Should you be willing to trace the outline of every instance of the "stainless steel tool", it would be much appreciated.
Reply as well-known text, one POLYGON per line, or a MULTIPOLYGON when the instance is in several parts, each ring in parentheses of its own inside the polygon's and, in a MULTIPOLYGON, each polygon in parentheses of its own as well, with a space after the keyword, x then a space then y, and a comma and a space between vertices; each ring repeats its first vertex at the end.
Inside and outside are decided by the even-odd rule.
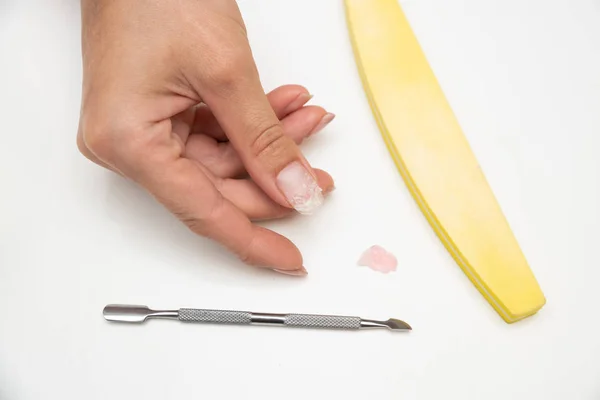
POLYGON ((412 330, 411 326, 405 322, 397 319, 389 319, 385 321, 379 321, 363 319, 359 317, 330 315, 298 314, 281 314, 257 313, 241 311, 215 310, 183 308, 176 310, 153 310, 143 305, 130 305, 112 304, 106 306, 103 311, 104 318, 109 321, 117 322, 140 323, 144 322, 149 318, 177 319, 183 322, 192 322, 216 324, 259 325, 280 326, 306 328, 338 329, 351 330, 385 328, 395 331, 408 331, 412 330))

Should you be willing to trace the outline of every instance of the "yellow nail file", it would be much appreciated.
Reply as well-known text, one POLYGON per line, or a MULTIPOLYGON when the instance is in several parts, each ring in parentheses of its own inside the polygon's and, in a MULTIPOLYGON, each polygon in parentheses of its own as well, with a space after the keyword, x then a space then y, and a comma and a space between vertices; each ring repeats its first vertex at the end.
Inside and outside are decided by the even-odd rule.
POLYGON ((509 324, 532 315, 544 306, 546 300, 477 161, 397 0, 345 0, 346 16, 355 57, 365 92, 386 144, 409 190, 438 236, 463 271, 502 318, 509 324))

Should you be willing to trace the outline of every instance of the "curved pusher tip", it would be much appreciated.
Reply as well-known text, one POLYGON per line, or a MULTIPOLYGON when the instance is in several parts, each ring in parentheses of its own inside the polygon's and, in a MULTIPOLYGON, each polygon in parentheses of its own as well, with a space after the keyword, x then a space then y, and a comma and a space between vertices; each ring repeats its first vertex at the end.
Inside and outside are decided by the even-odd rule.
POLYGON ((412 330, 412 327, 407 323, 401 320, 395 319, 387 319, 386 324, 390 330, 412 330))

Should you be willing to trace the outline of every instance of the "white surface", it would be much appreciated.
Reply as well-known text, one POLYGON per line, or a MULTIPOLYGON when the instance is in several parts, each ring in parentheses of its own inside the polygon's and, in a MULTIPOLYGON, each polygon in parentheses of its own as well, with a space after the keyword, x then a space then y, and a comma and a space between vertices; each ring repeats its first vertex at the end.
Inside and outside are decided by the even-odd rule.
POLYGON ((600 343, 598 325, 600 163, 596 155, 600 146, 600 8, 599 0, 408 0, 404 8, 549 301, 538 316, 511 326, 501 321, 446 253, 413 202, 384 147, 362 91, 348 41, 341 0, 269 0, 240 2, 266 88, 286 83, 303 83, 316 95, 314 100, 339 115, 333 124, 306 145, 306 154, 314 165, 329 170, 336 179, 337 190, 317 217, 295 219, 271 225, 295 241, 302 248, 310 275, 304 281, 245 268, 215 246, 193 236, 141 191, 84 160, 75 147, 81 78, 77 0, 34 1, 0 0, 0 193, 0 399, 182 399, 277 398, 390 399, 600 399, 600 343), (157 320, 142 326, 114 326, 101 318, 102 306, 112 302, 142 303, 157 307, 197 306, 279 312, 290 311, 353 314, 375 318, 393 316, 407 320, 416 329, 406 336, 377 331, 357 333, 187 325, 157 320), (354 265, 361 251, 373 243, 383 244, 399 257, 399 272, 382 276, 354 265))

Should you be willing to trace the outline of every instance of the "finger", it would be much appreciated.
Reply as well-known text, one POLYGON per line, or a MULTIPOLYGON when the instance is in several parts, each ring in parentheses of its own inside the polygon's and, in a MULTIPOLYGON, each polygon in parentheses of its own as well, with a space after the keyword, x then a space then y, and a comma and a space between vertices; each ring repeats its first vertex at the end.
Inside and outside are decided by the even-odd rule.
POLYGON ((335 117, 335 115, 318 106, 306 106, 289 115, 281 121, 285 134, 292 138, 296 144, 300 144, 308 137, 319 132, 327 126, 335 117))
POLYGON ((283 132, 283 128, 267 101, 259 85, 244 82, 232 89, 235 92, 223 97, 218 95, 208 97, 209 104, 243 163, 247 172, 268 196, 281 205, 293 208, 303 214, 311 214, 323 204, 322 188, 318 186, 314 172, 294 141, 283 132), (231 110, 237 110, 233 114, 231 110))
POLYGON ((241 176, 245 171, 242 163, 234 148, 227 142, 219 142, 212 137, 201 134, 194 134, 189 137, 185 147, 185 157, 199 162, 209 170, 214 175, 221 178, 232 178, 241 176))
MULTIPOLYGON (((253 181, 249 180, 222 179, 217 181, 217 187, 221 194, 243 212, 252 220, 267 220, 281 218, 289 215, 294 212, 290 208, 281 206, 268 197, 253 181)), ((320 186, 325 188, 324 193, 330 193, 333 189, 333 180, 331 176, 324 171, 315 168, 315 173, 320 186)))
MULTIPOLYGON (((204 165, 215 175, 219 177, 226 178, 239 177, 245 173, 245 168, 239 156, 231 144, 226 142, 217 142, 214 138, 199 134, 190 136, 186 148, 186 157, 192 158, 199 161, 204 165)), ((297 144, 301 144, 304 139, 311 135, 316 133, 329 123, 333 119, 334 115, 317 106, 305 106, 289 115, 282 120, 282 123, 285 134, 291 137, 297 144)))
POLYGON ((191 132, 191 127, 194 120, 194 115, 195 111, 193 107, 191 107, 171 118, 172 132, 179 137, 182 143, 185 144, 191 132))
POLYGON ((255 221, 262 220, 277 219, 292 214, 293 210, 287 207, 284 207, 276 203, 271 199, 251 180, 247 180, 223 179, 217 187, 221 194, 239 209, 251 220, 255 221))
MULTIPOLYGON (((299 85, 285 85, 277 88, 270 92, 267 96, 269 102, 275 113, 280 120, 305 105, 312 97, 306 89, 299 85)), ((192 129, 192 133, 202 133, 210 136, 220 141, 225 141, 227 138, 212 112, 206 105, 201 105, 197 108, 192 129)))
POLYGON ((115 166, 127 176, 141 185, 194 232, 218 242, 236 254, 245 262, 253 265, 305 274, 302 264, 302 257, 296 246, 286 238, 272 231, 253 225, 245 214, 221 195, 198 162, 181 157, 183 150, 181 143, 171 129, 171 119, 150 124, 141 132, 132 132, 128 129, 118 132, 99 135, 94 141, 94 147, 103 153, 96 153, 106 162, 115 166))
POLYGON ((235 37, 236 43, 234 52, 230 52, 220 62, 207 65, 208 71, 196 70, 186 78, 211 110, 231 143, 239 155, 249 175, 268 196, 280 205, 290 207, 303 214, 311 214, 323 204, 324 197, 311 166, 302 154, 298 146, 284 131, 264 92, 247 38, 240 35, 235 37))
POLYGON ((146 179, 147 184, 153 194, 195 233, 212 239, 222 244, 246 263, 257 266, 289 271, 303 271, 302 257, 295 245, 286 238, 267 229, 253 225, 245 214, 220 194, 198 166, 192 160, 180 159, 170 165, 164 165, 164 172, 146 179))

